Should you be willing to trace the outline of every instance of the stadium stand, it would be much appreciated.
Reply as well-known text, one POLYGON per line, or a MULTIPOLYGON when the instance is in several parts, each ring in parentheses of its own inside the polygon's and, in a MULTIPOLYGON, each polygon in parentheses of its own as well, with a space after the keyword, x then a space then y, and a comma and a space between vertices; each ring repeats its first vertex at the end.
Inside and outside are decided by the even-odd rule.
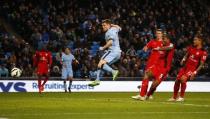
MULTIPOLYGON (((172 41, 176 47, 173 66, 169 75, 172 76, 176 76, 180 61, 183 56, 187 46, 191 43, 194 35, 199 32, 204 34, 206 43, 205 47, 209 52, 210 40, 210 17, 209 10, 200 0, 172 0, 168 1, 164 0, 140 0, 132 0, 132 3, 127 4, 129 0, 108 0, 97 1, 99 0, 61 0, 57 1, 39 0, 18 0, 14 1, 10 0, 6 2, 1 2, 0 12, 1 18, 8 22, 13 28, 24 40, 21 40, 6 31, 3 25, 0 26, 0 56, 0 63, 2 76, 8 76, 8 72, 14 64, 23 70, 22 76, 33 76, 32 55, 35 49, 39 49, 44 44, 48 44, 48 48, 53 54, 53 63, 51 76, 60 76, 60 66, 59 62, 60 56, 59 54, 64 46, 70 47, 73 53, 81 64, 74 66, 74 76, 78 78, 83 78, 87 77, 94 78, 99 58, 101 54, 98 50, 99 46, 104 43, 104 35, 100 28, 100 23, 103 18, 110 18, 115 23, 120 25, 123 29, 120 35, 120 43, 123 49, 121 60, 116 66, 120 71, 120 75, 124 77, 142 77, 145 63, 148 53, 144 53, 141 49, 150 39, 154 38, 154 31, 158 26, 168 32, 172 41), (4 73, 3 67, 7 69, 4 73)), ((201 77, 210 76, 209 70, 210 60, 208 59, 204 69, 200 75, 201 77)), ((110 74, 104 74, 105 77, 110 74)))

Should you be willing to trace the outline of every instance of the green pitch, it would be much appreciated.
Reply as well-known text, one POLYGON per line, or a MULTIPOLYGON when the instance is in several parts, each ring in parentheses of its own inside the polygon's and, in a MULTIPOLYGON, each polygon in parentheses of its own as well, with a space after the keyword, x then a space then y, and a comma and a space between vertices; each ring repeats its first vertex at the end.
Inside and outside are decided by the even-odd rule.
POLYGON ((176 102, 167 102, 166 100, 171 97, 172 93, 156 93, 154 96, 154 100, 144 102, 132 100, 133 99, 129 98, 137 93, 71 93, 73 94, 65 93, 45 93, 41 94, 35 93, 0 93, 0 119, 17 119, 15 118, 24 119, 210 119, 210 93, 186 93, 186 98, 185 102, 180 103, 176 102))

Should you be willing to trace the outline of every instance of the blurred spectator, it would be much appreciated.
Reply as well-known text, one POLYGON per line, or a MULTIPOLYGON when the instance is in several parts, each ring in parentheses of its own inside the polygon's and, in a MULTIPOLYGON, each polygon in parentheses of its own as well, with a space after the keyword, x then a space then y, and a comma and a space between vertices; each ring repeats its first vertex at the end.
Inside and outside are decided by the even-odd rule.
POLYGON ((3 65, 0 65, 0 77, 8 77, 9 76, 9 72, 7 68, 3 65))

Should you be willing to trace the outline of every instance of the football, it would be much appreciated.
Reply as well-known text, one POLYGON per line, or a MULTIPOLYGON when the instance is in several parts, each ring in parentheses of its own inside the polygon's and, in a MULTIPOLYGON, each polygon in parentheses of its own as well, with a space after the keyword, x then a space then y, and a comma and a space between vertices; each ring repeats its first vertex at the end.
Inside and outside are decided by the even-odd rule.
POLYGON ((15 69, 14 67, 11 71, 11 76, 14 77, 20 77, 22 72, 20 69, 15 67, 15 69))

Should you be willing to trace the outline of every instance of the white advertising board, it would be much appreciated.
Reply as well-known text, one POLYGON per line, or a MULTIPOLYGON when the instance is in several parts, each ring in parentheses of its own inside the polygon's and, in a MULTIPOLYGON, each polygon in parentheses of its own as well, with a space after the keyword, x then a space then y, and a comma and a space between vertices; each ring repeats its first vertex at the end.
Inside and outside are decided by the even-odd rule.
MULTIPOLYGON (((73 81, 72 87, 71 88, 72 92, 138 92, 137 86, 141 84, 141 81, 101 81, 100 85, 93 87, 89 87, 88 84, 91 81, 73 81)), ((0 83, 0 92, 38 92, 38 86, 37 81, 29 80, 1 80, 0 83)), ((210 82, 188 82, 186 91, 189 92, 210 92, 210 82)), ((44 92, 63 92, 64 90, 64 88, 63 81, 48 81, 45 86, 44 92)), ((174 81, 165 81, 161 83, 157 89, 158 92, 171 92, 173 91, 174 81)))

